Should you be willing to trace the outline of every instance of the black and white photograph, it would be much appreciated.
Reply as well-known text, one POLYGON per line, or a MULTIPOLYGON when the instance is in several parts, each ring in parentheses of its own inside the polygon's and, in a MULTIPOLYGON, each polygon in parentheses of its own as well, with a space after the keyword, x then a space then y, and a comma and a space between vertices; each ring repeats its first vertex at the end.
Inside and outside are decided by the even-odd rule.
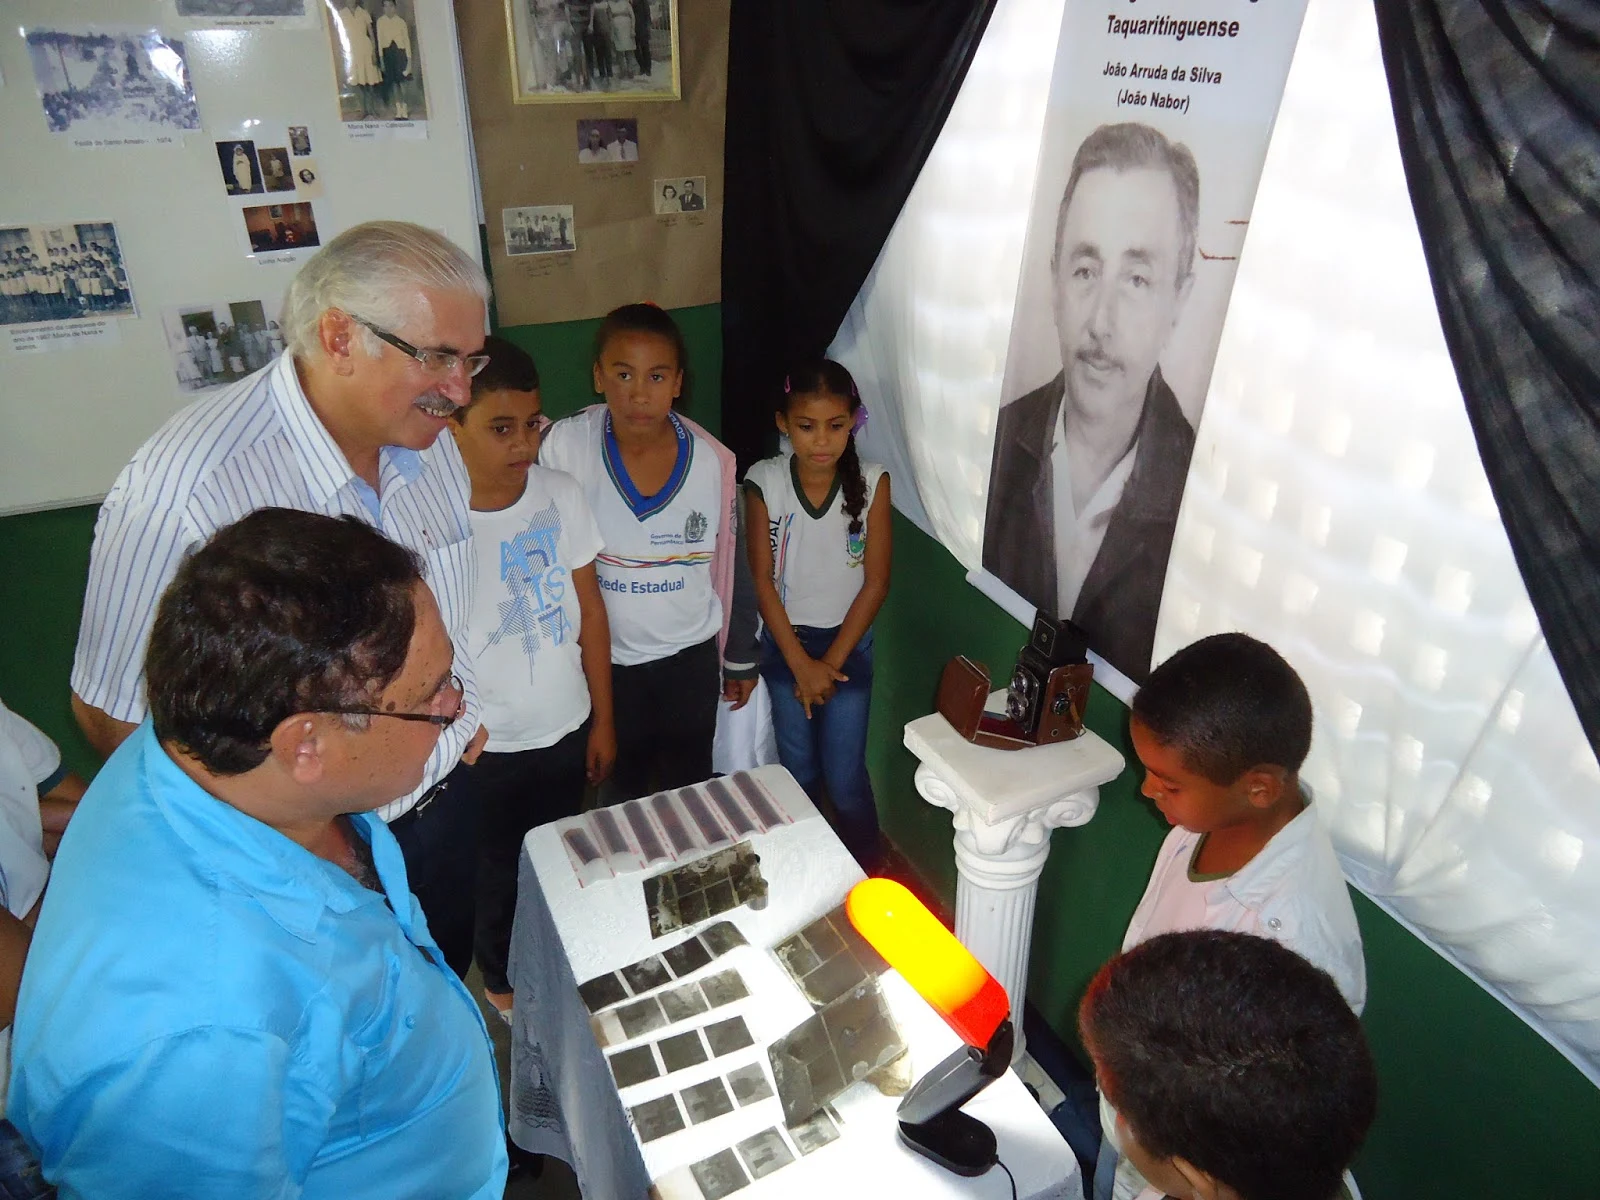
POLYGON ((265 304, 259 300, 188 304, 162 309, 162 324, 180 389, 185 392, 196 392, 232 383, 263 367, 284 350, 284 339, 278 321, 268 316, 265 304))
POLYGON ((1163 374, 1161 361, 1185 311, 1194 280, 1202 180, 1190 147, 1146 123, 1124 122, 1099 126, 1076 146, 1064 189, 1050 209, 1051 247, 1030 239, 1030 253, 1048 253, 1052 266, 1049 296, 1029 299, 1050 304, 1060 367, 1057 374, 1004 404, 997 419, 983 541, 983 567, 1045 613, 1069 617, 1087 632, 1091 647, 1136 683, 1148 673, 1166 566, 1192 452, 1199 397, 1189 397, 1193 419, 1163 374))
POLYGON ((793 1162, 794 1157, 781 1133, 774 1127, 751 1136, 737 1143, 736 1148, 739 1156, 753 1178, 758 1180, 793 1162))
POLYGON ((308 127, 303 125, 288 126, 288 140, 291 154, 296 157, 304 157, 312 154, 312 145, 308 127))
POLYGON ((329 35, 343 122, 426 122, 428 112, 413 0, 323 0, 328 12, 329 35))
POLYGON ((700 940, 714 956, 720 956, 748 943, 738 928, 728 921, 720 921, 708 927, 699 934, 700 940))
POLYGON ((591 119, 577 121, 577 139, 578 161, 580 165, 627 162, 637 161, 639 157, 637 119, 591 119))
POLYGON ((704 175, 694 177, 658 179, 653 182, 653 195, 656 215, 669 215, 684 212, 704 211, 706 206, 706 181, 704 175))
POLYGON ((658 1044, 661 1058, 668 1074, 705 1062, 708 1056, 698 1030, 691 1030, 662 1039, 658 1044))
POLYGON ((676 0, 512 0, 507 6, 513 63, 513 96, 516 103, 571 102, 602 96, 619 96, 634 99, 677 99, 679 94, 676 0))
POLYGON ((254 142, 249 140, 216 141, 215 147, 222 176, 228 195, 261 194, 264 190, 254 142))
POLYGON ((635 1106, 630 1111, 634 1126, 641 1142, 648 1142, 686 1128, 676 1094, 669 1094, 635 1106))
POLYGON ((505 247, 508 256, 516 256, 568 252, 576 250, 576 234, 572 205, 516 207, 502 210, 505 247))
POLYGON ((153 30, 123 32, 32 28, 23 31, 49 131, 82 140, 104 139, 126 144, 165 140, 200 129, 201 124, 182 41, 153 30))
POLYGON ((307 200, 320 198, 323 190, 319 168, 315 160, 310 158, 291 160, 295 189, 299 200, 307 200))
POLYGON ((115 227, 110 221, 52 226, 0 228, 0 327, 91 318, 135 316, 136 311, 115 227))
POLYGON ((628 1087, 656 1078, 660 1075, 652 1047, 648 1044, 616 1052, 608 1057, 608 1062, 619 1089, 628 1087))
POLYGON ((720 1200, 747 1186, 751 1182, 730 1147, 691 1165, 690 1170, 705 1200, 720 1200))
POLYGON ((714 1119, 734 1110, 734 1104, 721 1078, 714 1078, 684 1089, 681 1093, 681 1098, 691 1123, 698 1124, 714 1119))
POLYGON ((727 1073, 727 1081, 738 1103, 742 1107, 770 1098, 774 1094, 761 1063, 752 1063, 727 1073))
POLYGON ((310 248, 320 245, 320 237, 310 203, 290 203, 246 207, 241 210, 248 240, 252 253, 259 253, 310 248))
POLYGON ((296 178, 291 166, 287 148, 262 148, 258 150, 257 156, 263 183, 267 192, 277 192, 292 191, 296 190, 296 178))

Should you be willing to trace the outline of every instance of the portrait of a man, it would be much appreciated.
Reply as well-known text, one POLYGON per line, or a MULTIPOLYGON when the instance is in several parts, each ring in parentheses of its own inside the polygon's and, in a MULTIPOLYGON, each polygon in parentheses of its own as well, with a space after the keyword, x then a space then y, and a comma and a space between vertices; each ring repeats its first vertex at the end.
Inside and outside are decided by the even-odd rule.
POLYGON ((1199 171, 1190 149, 1145 124, 1123 123, 1097 127, 1077 149, 1057 212, 1051 262, 1051 292, 1062 370, 1054 379, 1003 406, 998 417, 983 541, 983 566, 1037 608, 1070 617, 1087 631, 1091 647, 1136 683, 1147 676, 1169 551, 1194 443, 1194 430, 1158 366, 1192 289, 1199 207, 1199 171))

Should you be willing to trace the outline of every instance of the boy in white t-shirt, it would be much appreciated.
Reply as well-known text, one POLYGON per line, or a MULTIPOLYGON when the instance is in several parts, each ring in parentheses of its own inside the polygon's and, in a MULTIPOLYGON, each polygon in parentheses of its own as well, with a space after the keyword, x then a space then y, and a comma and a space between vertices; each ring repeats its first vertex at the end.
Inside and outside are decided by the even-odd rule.
POLYGON ((468 639, 477 670, 488 742, 471 774, 480 799, 480 847, 474 947, 489 1002, 509 1020, 513 997, 506 972, 522 839, 531 827, 580 812, 586 784, 598 784, 610 773, 617 753, 611 688, 610 633, 594 562, 603 542, 577 480, 535 462, 544 427, 537 369, 530 356, 507 340, 491 336, 484 345, 490 361, 474 379, 472 404, 456 412, 453 434, 469 473, 476 573, 468 639))
MULTIPOLYGON (((1271 646, 1239 632, 1206 637, 1175 653, 1152 672, 1131 705, 1130 736, 1146 775, 1141 789, 1174 827, 1161 847, 1147 887, 1125 935, 1124 951, 1162 933, 1201 929, 1251 933, 1279 942, 1328 973, 1357 1015, 1365 1005, 1366 979, 1360 932, 1337 857, 1297 775, 1312 743, 1312 708, 1307 690, 1296 672, 1271 646)), ((1130 1162, 1119 1157, 1114 1110, 1101 1095, 1102 1145, 1094 1182, 1094 1200, 1158 1197, 1130 1162)))

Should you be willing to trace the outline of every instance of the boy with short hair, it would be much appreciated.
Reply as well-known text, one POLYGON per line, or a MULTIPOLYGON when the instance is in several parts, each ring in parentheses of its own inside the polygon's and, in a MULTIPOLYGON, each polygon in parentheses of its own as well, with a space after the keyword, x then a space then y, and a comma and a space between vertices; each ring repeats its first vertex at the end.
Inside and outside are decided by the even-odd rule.
POLYGON ((581 487, 569 474, 536 463, 544 427, 539 376, 531 356, 511 342, 491 335, 484 344, 489 361, 472 382, 472 403, 456 412, 451 430, 470 476, 476 588, 467 637, 475 660, 488 742, 471 775, 481 796, 479 861, 474 950, 485 981, 486 999, 509 1021, 513 995, 506 973, 522 838, 531 827, 580 812, 586 784, 599 784, 610 772, 617 753, 611 686, 610 633, 593 560, 604 544, 581 487))
MULTIPOLYGON (((1239 632, 1206 637, 1177 652, 1156 669, 1134 698, 1129 733, 1146 775, 1141 789, 1174 827, 1160 849, 1149 882, 1125 935, 1123 950, 1162 933, 1200 928, 1252 933, 1277 941, 1328 972, 1356 1014, 1365 1006, 1366 982, 1359 927, 1332 843, 1310 807, 1310 795, 1297 777, 1311 744, 1312 710, 1306 687, 1294 670, 1271 646, 1239 632)), ((1101 1095, 1102 1146, 1093 1188, 1097 1200, 1133 1200, 1147 1186, 1132 1164, 1118 1161, 1114 1111, 1101 1095)))
POLYGON ((1376 1073, 1360 1024, 1329 975, 1274 941, 1246 934, 1198 930, 1159 935, 1118 956, 1099 970, 1080 1005, 1080 1030, 1104 1092, 1118 1106, 1117 1126, 1125 1154, 1161 1193, 1181 1200, 1328 1200, 1345 1195, 1340 1182, 1375 1117, 1376 1073))

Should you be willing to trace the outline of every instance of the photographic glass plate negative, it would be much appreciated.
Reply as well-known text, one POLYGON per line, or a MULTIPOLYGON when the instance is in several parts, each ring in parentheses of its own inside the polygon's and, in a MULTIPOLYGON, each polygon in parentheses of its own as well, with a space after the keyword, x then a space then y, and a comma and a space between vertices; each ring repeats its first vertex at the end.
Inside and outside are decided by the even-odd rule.
POLYGON ((745 903, 766 904, 767 885, 760 871, 759 858, 746 841, 644 879, 644 894, 652 936, 659 938, 677 929, 693 925, 745 903))
POLYGON ((650 1044, 617 1052, 609 1056, 608 1062, 619 1089, 624 1088, 656 1078, 661 1074, 650 1044))
POLYGON ((774 955, 814 1007, 821 1008, 867 979, 875 978, 887 969, 887 964, 856 931, 840 905, 773 948, 774 955))
POLYGON ((794 1162, 794 1157, 782 1135, 776 1128, 770 1128, 736 1143, 735 1150, 752 1177, 758 1180, 794 1162))
POLYGON ((754 1040, 742 1016, 736 1016, 724 1020, 715 1022, 704 1027, 704 1033, 712 1055, 718 1057, 733 1053, 753 1044, 754 1040))
POLYGON ((660 957, 653 956, 621 968, 621 973, 633 994, 638 995, 671 982, 673 976, 660 957))
POLYGON ((787 1125, 800 1124, 852 1084, 881 1069, 905 1053, 905 1047, 875 979, 868 979, 815 1013, 769 1048, 769 1059, 787 1125))
POLYGON ((666 1019, 660 1005, 655 998, 651 997, 632 1004, 626 1005, 616 1010, 616 1015, 625 1037, 630 1040, 650 1032, 666 1024, 666 1019))
POLYGON ((719 1007, 746 998, 749 992, 737 970, 729 968, 700 981, 700 986, 711 1007, 719 1007))
POLYGON ((669 1074, 705 1062, 708 1056, 699 1030, 692 1030, 665 1038, 658 1043, 662 1060, 669 1074))
POLYGON ((797 1150, 804 1156, 839 1138, 839 1133, 837 1125, 827 1110, 822 1110, 798 1125, 789 1126, 788 1131, 797 1150))
POLYGON ((628 999, 629 993, 621 977, 615 971, 591 979, 579 985, 578 990, 587 1010, 592 1014, 628 999))
POLYGON ((705 1200, 719 1200, 747 1186, 750 1181, 732 1148, 726 1148, 718 1153, 691 1165, 690 1170, 705 1200))
POLYGON ((688 1020, 707 1011, 710 1006, 705 998, 699 985, 692 982, 661 993, 659 1000, 670 1024, 688 1020))
POLYGON ((749 1064, 727 1073, 727 1081, 738 1104, 742 1107, 770 1098, 774 1094, 762 1064, 758 1062, 749 1064))
POLYGON ((676 1094, 669 1094, 635 1106, 630 1110, 633 1122, 641 1142, 648 1142, 686 1128, 676 1094))
POLYGON ((734 1104, 721 1078, 715 1077, 704 1082, 684 1089, 681 1093, 682 1103, 691 1123, 699 1124, 734 1111, 734 1104))

